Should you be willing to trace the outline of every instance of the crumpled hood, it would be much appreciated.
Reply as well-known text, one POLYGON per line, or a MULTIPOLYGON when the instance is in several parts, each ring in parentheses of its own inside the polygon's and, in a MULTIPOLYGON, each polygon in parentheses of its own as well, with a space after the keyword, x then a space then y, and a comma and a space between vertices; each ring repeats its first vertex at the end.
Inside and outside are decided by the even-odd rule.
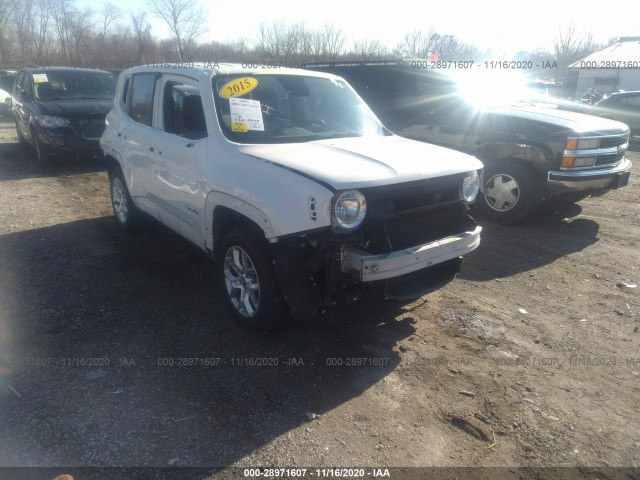
POLYGON ((474 157, 457 151, 400 137, 394 136, 363 137, 323 140, 301 143, 265 145, 243 145, 239 148, 242 153, 277 164, 328 184, 337 190, 392 184, 461 173, 482 168, 482 163, 474 157))
POLYGON ((77 116, 104 116, 113 108, 113 100, 87 100, 80 99, 76 100, 40 100, 38 104, 50 115, 77 116))

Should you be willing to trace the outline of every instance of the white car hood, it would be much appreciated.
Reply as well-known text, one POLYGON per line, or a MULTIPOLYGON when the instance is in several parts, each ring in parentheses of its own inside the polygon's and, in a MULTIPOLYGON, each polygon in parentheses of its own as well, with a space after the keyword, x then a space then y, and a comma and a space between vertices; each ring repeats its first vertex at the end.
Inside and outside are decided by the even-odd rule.
POLYGON ((283 166, 330 185, 337 190, 392 184, 461 173, 482 168, 482 163, 475 157, 450 149, 394 136, 360 137, 314 141, 305 143, 245 145, 239 147, 240 152, 283 166))

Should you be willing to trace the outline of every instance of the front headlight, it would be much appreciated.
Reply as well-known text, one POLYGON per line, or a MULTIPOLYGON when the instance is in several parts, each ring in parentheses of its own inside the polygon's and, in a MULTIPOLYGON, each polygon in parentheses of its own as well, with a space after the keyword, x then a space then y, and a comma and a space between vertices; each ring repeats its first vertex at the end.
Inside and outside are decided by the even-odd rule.
POLYGON ((350 190, 340 193, 334 200, 332 210, 332 222, 335 229, 349 230, 353 230, 361 225, 366 214, 366 199, 358 190, 350 190))
POLYGON ((44 115, 40 115, 36 117, 38 122, 41 127, 49 128, 66 127, 71 125, 71 122, 67 118, 61 117, 52 116, 44 115))
POLYGON ((474 170, 466 174, 463 180, 461 188, 461 192, 462 196, 467 203, 471 203, 474 202, 479 191, 480 187, 480 176, 477 171, 474 170))

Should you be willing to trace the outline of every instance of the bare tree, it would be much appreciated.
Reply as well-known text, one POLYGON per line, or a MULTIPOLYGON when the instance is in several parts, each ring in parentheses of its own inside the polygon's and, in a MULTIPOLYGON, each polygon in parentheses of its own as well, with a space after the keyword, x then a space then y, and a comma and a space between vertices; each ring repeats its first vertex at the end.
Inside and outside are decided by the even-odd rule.
POLYGON ((398 45, 396 49, 396 55, 418 58, 424 58, 433 53, 434 46, 437 35, 433 29, 431 29, 426 33, 420 30, 416 30, 405 34, 402 41, 398 45))
POLYGON ((100 23, 99 25, 100 29, 99 33, 99 37, 103 39, 106 37, 108 32, 113 25, 122 17, 122 13, 118 7, 108 2, 104 2, 99 12, 100 23))
POLYGON ((9 4, 9 0, 0 0, 0 66, 6 61, 9 53, 9 44, 11 33, 8 28, 11 22, 11 9, 9 4))
POLYGON ((190 53, 195 46, 195 43, 198 37, 207 31, 205 14, 202 8, 197 6, 197 0, 147 0, 147 3, 151 9, 152 13, 164 20, 175 37, 178 61, 183 61, 186 54, 190 53))
POLYGON ((141 9, 136 12, 130 12, 129 16, 133 27, 134 35, 136 42, 136 51, 135 64, 141 64, 145 52, 152 40, 151 37, 151 27, 146 19, 147 13, 141 9))
POLYGON ((83 66, 90 66, 91 62, 91 55, 89 49, 91 34, 93 27, 93 18, 94 14, 93 10, 88 7, 81 11, 76 11, 74 15, 70 18, 67 21, 70 44, 73 48, 70 58, 72 64, 83 66))
POLYGON ((62 62, 67 63, 71 63, 70 42, 71 38, 70 29, 70 23, 77 13, 72 0, 53 0, 51 14, 56 35, 58 40, 62 62))
POLYGON ((32 30, 33 58, 37 64, 43 64, 47 51, 47 43, 50 19, 51 11, 51 0, 36 0, 34 6, 32 30))
POLYGON ((313 32, 311 43, 311 55, 314 62, 331 62, 336 60, 338 56, 342 54, 345 41, 344 33, 331 24, 326 24, 322 30, 313 32))
POLYGON ((264 60, 276 60, 280 58, 284 49, 285 39, 287 32, 287 25, 283 22, 274 22, 269 24, 261 23, 259 27, 258 46, 258 53, 265 56, 264 60))
POLYGON ((358 40, 354 42, 352 53, 355 60, 370 60, 383 59, 389 55, 388 49, 377 39, 375 40, 358 40))
POLYGON ((558 67, 563 75, 569 65, 587 56, 603 47, 604 46, 594 41, 592 34, 590 34, 585 37, 581 37, 576 31, 575 25, 572 21, 565 31, 560 28, 554 40, 554 52, 558 67))

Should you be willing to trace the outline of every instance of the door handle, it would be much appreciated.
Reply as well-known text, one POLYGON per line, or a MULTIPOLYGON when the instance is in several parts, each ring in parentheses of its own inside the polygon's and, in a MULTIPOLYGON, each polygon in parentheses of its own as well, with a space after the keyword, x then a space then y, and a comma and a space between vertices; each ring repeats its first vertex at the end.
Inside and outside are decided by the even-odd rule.
POLYGON ((117 135, 119 137, 121 137, 122 136, 120 132, 118 132, 117 135))
POLYGON ((154 152, 154 147, 150 147, 150 151, 153 152, 154 152))
POLYGON ((196 144, 192 143, 188 143, 186 146, 186 148, 190 148, 194 146, 196 144))

